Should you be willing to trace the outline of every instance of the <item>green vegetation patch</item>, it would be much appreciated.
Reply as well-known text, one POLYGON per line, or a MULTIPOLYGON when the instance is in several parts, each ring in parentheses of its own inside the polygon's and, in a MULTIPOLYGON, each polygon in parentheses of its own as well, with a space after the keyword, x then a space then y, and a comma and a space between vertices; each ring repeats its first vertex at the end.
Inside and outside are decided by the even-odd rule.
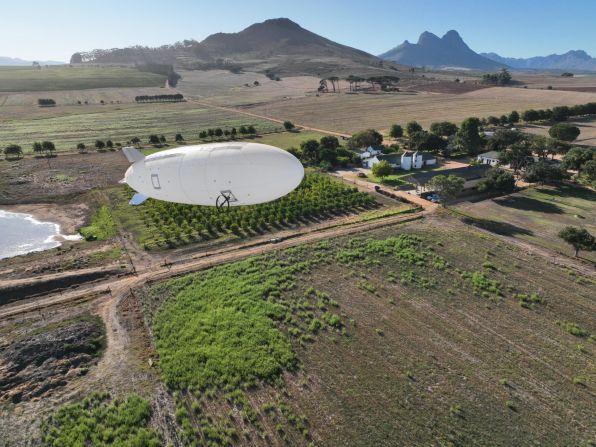
POLYGON ((47 420, 42 425, 42 446, 49 446, 93 447, 112 446, 133 446, 158 447, 162 445, 158 435, 154 430, 147 428, 151 415, 151 406, 149 402, 136 394, 132 394, 124 399, 113 399, 108 392, 94 392, 79 403, 65 405, 60 408, 47 420))
POLYGON ((141 242, 147 249, 162 248, 171 248, 193 242, 212 240, 227 235, 242 237, 263 233, 276 226, 299 223, 306 223, 310 221, 323 218, 339 213, 356 211, 376 206, 376 202, 371 196, 326 175, 315 173, 308 173, 300 186, 288 195, 272 202, 251 206, 233 207, 222 213, 214 207, 210 207, 178 204, 161 201, 150 200, 131 211, 141 213, 145 228, 137 233, 141 242))
POLYGON ((108 207, 104 205, 97 210, 93 216, 90 225, 79 229, 80 234, 88 240, 104 240, 116 235, 116 224, 108 207))

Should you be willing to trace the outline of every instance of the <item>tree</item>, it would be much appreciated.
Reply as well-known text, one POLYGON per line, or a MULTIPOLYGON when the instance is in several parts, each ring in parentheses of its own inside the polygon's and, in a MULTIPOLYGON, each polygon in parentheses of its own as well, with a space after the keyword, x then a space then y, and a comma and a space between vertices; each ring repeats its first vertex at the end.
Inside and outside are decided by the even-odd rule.
POLYGON ((81 53, 77 52, 72 55, 70 60, 70 64, 79 64, 83 62, 81 53))
POLYGON ((418 132, 422 130, 423 130, 421 125, 417 122, 415 121, 411 121, 406 124, 406 131, 408 136, 412 135, 414 132, 418 132))
POLYGON ((433 134, 445 137, 448 137, 457 133, 457 126, 453 123, 446 121, 441 122, 433 122, 430 127, 430 130, 433 134))
POLYGON ((112 141, 111 140, 107 140, 106 142, 106 146, 108 149, 112 149, 114 145, 112 141))
POLYGON ((45 155, 50 156, 55 150, 55 146, 53 142, 49 141, 44 141, 40 144, 42 145, 42 150, 47 154, 45 155))
POLYGON ((529 164, 524 174, 524 180, 529 183, 536 183, 547 184, 558 183, 567 177, 566 172, 558 166, 554 166, 543 161, 529 164))
POLYGON ((246 126, 242 125, 243 126, 240 126, 239 130, 240 134, 244 135, 248 133, 247 130, 246 126))
POLYGON ((352 136, 348 141, 348 147, 351 149, 357 149, 366 148, 370 146, 377 146, 381 145, 383 141, 383 137, 380 133, 373 129, 366 129, 368 130, 361 131, 354 134, 352 136))
POLYGON ((97 150, 101 150, 105 148, 105 142, 101 140, 96 140, 94 145, 97 150))
POLYGON ((149 143, 155 145, 161 144, 160 143, 160 141, 158 135, 152 134, 150 135, 149 136, 149 143))
POLYGON ((223 130, 220 128, 216 128, 214 132, 214 135, 219 138, 219 137, 223 136, 223 130))
POLYGON ((283 125, 285 129, 285 130, 289 131, 295 128, 294 124, 290 121, 284 121, 283 125))
POLYGON ((492 116, 487 117, 487 124, 493 126, 498 126, 500 123, 500 121, 498 117, 494 116, 490 115, 492 116))
POLYGON ((483 179, 478 183, 477 188, 480 193, 489 192, 496 192, 502 194, 508 194, 514 191, 515 187, 515 178, 511 172, 498 168, 491 168, 483 179))
POLYGON ((460 149, 471 155, 475 155, 480 152, 482 141, 479 132, 479 128, 480 122, 478 118, 470 117, 463 121, 459 130, 457 133, 456 144, 460 149))
POLYGON ((518 112, 514 110, 509 114, 508 119, 509 123, 514 124, 518 123, 520 119, 520 116, 518 112))
POLYGON ((594 154, 596 150, 593 148, 588 148, 574 147, 565 154, 563 158, 563 166, 567 169, 575 170, 578 172, 578 176, 581 175, 582 166, 587 162, 594 158, 594 154))
POLYGON ((44 151, 43 150, 42 143, 40 142, 35 142, 32 144, 32 148, 35 153, 39 154, 44 151))
POLYGON ((325 136, 320 139, 320 144, 321 148, 332 150, 336 149, 340 146, 339 141, 336 136, 325 136))
POLYGON ((393 138, 401 138, 403 135, 403 128, 399 125, 397 124, 393 124, 390 129, 389 135, 393 138))
POLYGON ((523 169, 529 164, 531 159, 532 151, 528 146, 524 145, 513 145, 499 155, 499 160, 501 164, 505 164, 510 165, 516 174, 520 169, 523 169))
POLYGON ((176 143, 180 143, 184 142, 184 139, 181 133, 176 133, 175 136, 175 141, 176 143))
POLYGON ((166 137, 164 135, 160 135, 159 139, 161 144, 166 143, 166 137))
POLYGON ((208 136, 207 131, 203 131, 205 130, 199 132, 199 138, 204 139, 206 139, 208 136))
POLYGON ((3 151, 6 158, 7 159, 18 159, 22 158, 23 154, 22 147, 16 144, 11 144, 7 146, 6 146, 3 151))
POLYGON ((77 148, 79 152, 79 153, 84 154, 82 153, 87 153, 87 149, 85 144, 83 143, 79 143, 77 144, 77 148))
POLYGON ((393 169, 390 163, 386 160, 382 160, 373 165, 371 170, 373 175, 382 179, 382 178, 392 174, 393 173, 393 169))
POLYGON ((257 133, 255 127, 253 125, 249 125, 247 128, 247 130, 248 134, 249 134, 253 135, 257 133))
POLYGON ((537 121, 540 119, 540 115, 537 111, 533 109, 530 109, 523 112, 522 113, 521 117, 523 121, 528 122, 532 122, 537 121))
POLYGON ((308 139, 310 140, 303 141, 300 146, 303 160, 308 162, 319 163, 319 150, 320 146, 318 141, 313 139, 308 139))
POLYGON ((485 74, 482 79, 482 83, 486 84, 497 85, 506 85, 510 84, 512 79, 510 74, 506 68, 502 68, 498 73, 492 74, 485 74))
POLYGON ((501 151, 514 144, 520 142, 524 138, 524 134, 520 132, 508 129, 499 129, 494 132, 493 136, 489 139, 487 143, 486 148, 491 151, 501 151))
POLYGON ((580 129, 576 126, 564 123, 559 123, 552 126, 549 130, 549 135, 553 138, 560 140, 569 142, 573 141, 578 137, 580 133, 580 129))
POLYGON ((595 238, 585 229, 569 226, 567 226, 558 233, 558 236, 574 248, 576 258, 578 255, 580 250, 591 251, 595 250, 596 246, 595 238))
POLYGON ((428 182, 427 186, 438 193, 441 199, 442 206, 446 207, 447 203, 459 195, 463 189, 465 182, 463 178, 453 175, 436 175, 428 182))
POLYGON ((552 119, 557 122, 562 122, 567 120, 570 114, 570 108, 567 106, 557 106, 552 108, 552 119))
POLYGON ((237 131, 235 127, 232 127, 231 131, 230 132, 231 137, 234 138, 236 137, 237 133, 237 131))
POLYGON ((134 138, 130 138, 132 139, 130 140, 133 145, 139 145, 141 141, 140 138, 136 137, 132 137, 134 138))
POLYGON ((587 161, 583 164, 582 168, 583 174, 586 180, 593 185, 596 186, 596 159, 595 159, 587 161))
POLYGON ((437 135, 424 131, 419 131, 413 133, 410 137, 410 147, 415 150, 427 150, 436 153, 441 151, 445 149, 448 143, 444 139, 437 135))

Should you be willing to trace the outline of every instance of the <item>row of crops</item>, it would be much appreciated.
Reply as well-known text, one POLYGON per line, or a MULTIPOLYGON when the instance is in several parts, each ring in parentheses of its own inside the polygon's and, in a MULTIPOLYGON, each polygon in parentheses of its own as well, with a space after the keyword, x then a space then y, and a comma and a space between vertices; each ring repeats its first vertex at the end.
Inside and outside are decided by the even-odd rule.
POLYGON ((335 215, 375 207, 376 203, 371 196, 326 175, 318 173, 308 173, 300 186, 287 196, 272 202, 252 206, 234 207, 224 210, 219 210, 213 207, 187 205, 151 200, 139 207, 146 229, 142 242, 145 249, 171 248, 193 242, 212 240, 230 234, 242 237, 264 233, 273 229, 299 223, 305 223, 331 217, 335 215))

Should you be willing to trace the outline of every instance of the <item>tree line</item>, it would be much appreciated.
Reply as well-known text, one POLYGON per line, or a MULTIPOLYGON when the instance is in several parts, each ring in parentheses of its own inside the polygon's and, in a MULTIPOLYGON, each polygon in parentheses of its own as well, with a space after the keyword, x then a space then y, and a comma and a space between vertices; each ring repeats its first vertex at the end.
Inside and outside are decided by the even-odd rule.
POLYGON ((172 94, 150 95, 141 95, 135 96, 135 101, 138 102, 179 102, 184 100, 183 94, 177 93, 179 94, 172 94))
MULTIPOLYGON (((342 80, 346 81, 349 85, 349 91, 354 92, 363 90, 362 84, 367 82, 369 86, 367 89, 375 90, 377 86, 383 91, 388 91, 396 89, 395 85, 399 82, 400 78, 396 76, 391 76, 387 75, 383 76, 373 76, 366 78, 354 75, 350 75, 342 80)), ((330 84, 331 86, 331 91, 335 93, 340 91, 339 81, 343 79, 337 76, 331 76, 331 77, 320 79, 319 84, 318 91, 326 93, 330 92, 330 84)))
POLYGON ((54 99, 46 98, 39 98, 37 101, 39 106, 47 107, 51 107, 56 105, 56 103, 54 99))

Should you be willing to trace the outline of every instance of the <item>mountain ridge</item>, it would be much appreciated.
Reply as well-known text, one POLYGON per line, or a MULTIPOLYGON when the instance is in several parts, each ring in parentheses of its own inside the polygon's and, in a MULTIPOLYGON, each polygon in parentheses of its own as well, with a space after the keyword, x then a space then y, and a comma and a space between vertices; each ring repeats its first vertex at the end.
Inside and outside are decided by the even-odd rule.
POLYGON ((456 67, 468 69, 491 70, 497 70, 508 65, 487 58, 471 50, 456 30, 450 30, 440 38, 436 35, 428 31, 424 31, 419 37, 418 42, 414 44, 406 40, 401 44, 378 56, 384 59, 401 64, 415 66, 425 66, 435 68, 456 67))
POLYGON ((483 56, 495 61, 506 64, 515 69, 555 70, 575 70, 596 71, 596 58, 591 57, 585 50, 571 50, 562 54, 552 54, 545 56, 538 56, 527 58, 511 58, 501 56, 493 52, 489 53, 479 53, 483 56))
MULTIPOLYGON (((10 57, 0 56, 0 66, 31 66, 34 61, 25 60, 18 58, 14 58, 10 57)), ((55 61, 43 61, 39 60, 41 61, 36 61, 41 65, 61 65, 66 64, 65 62, 55 61)))

